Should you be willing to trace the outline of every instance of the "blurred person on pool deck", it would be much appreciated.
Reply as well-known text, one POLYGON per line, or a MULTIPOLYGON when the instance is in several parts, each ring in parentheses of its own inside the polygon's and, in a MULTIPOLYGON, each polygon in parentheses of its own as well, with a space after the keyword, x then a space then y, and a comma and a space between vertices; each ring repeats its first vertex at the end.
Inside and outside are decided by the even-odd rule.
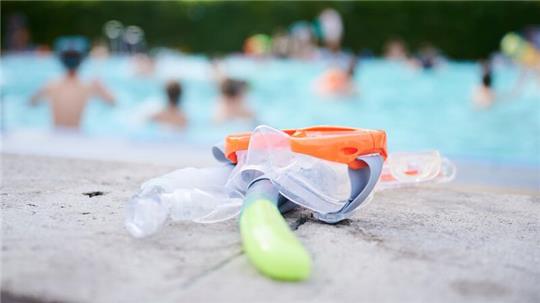
POLYGON ((475 90, 473 96, 473 101, 475 105, 479 108, 487 108, 491 107, 495 99, 495 95, 492 89, 492 70, 490 62, 486 60, 481 62, 481 83, 475 90))
POLYGON ((34 49, 33 45, 31 43, 31 34, 28 28, 27 23, 27 19, 25 15, 19 14, 15 14, 8 17, 7 24, 6 36, 5 41, 7 50, 16 52, 19 51, 30 51, 34 49))
POLYGON ((162 125, 169 126, 175 128, 183 128, 186 126, 187 122, 186 116, 179 106, 182 95, 182 87, 179 82, 174 81, 170 81, 166 84, 165 89, 167 96, 168 103, 167 107, 153 116, 152 116, 151 120, 158 123, 162 125))
POLYGON ((328 51, 323 53, 323 57, 333 57, 341 55, 341 43, 343 35, 343 24, 342 19, 340 15, 336 10, 328 8, 322 11, 318 18, 318 22, 319 34, 322 40, 328 51))
POLYGON ((66 72, 62 78, 50 82, 36 92, 31 99, 31 104, 35 105, 40 101, 47 100, 52 108, 53 118, 55 127, 62 128, 79 128, 81 118, 87 103, 93 97, 97 97, 110 104, 114 104, 115 100, 111 93, 97 80, 90 83, 84 83, 79 77, 77 71, 88 49, 88 42, 84 37, 66 37, 58 39, 55 46, 56 51, 62 64, 65 68, 66 72))
POLYGON ((351 54, 342 50, 342 45, 341 45, 344 34, 344 28, 343 21, 339 12, 331 8, 327 8, 321 12, 316 21, 315 30, 324 46, 319 52, 319 58, 326 62, 339 65, 343 67, 347 65, 350 61, 351 54))

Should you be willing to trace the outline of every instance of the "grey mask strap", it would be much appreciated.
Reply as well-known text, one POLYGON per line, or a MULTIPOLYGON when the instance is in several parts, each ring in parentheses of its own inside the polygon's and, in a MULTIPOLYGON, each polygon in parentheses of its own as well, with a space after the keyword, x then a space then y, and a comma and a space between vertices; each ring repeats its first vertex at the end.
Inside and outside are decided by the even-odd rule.
POLYGON ((318 213, 314 213, 315 218, 316 218, 327 223, 336 223, 345 219, 359 206, 363 203, 373 190, 381 174, 384 160, 379 154, 373 154, 356 158, 366 163, 368 167, 358 170, 350 170, 350 175, 353 193, 352 197, 346 205, 340 210, 336 212, 324 214, 318 213))
POLYGON ((212 148, 212 153, 215 159, 220 162, 229 164, 231 162, 226 158, 225 153, 224 143, 221 143, 223 142, 215 144, 212 148))

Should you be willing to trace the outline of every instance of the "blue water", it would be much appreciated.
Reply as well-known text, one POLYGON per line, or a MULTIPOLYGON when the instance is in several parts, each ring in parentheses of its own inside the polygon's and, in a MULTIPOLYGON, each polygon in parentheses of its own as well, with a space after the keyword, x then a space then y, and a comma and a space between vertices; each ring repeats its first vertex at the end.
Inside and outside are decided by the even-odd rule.
MULTIPOLYGON (((250 88, 248 96, 250 106, 256 111, 259 122, 280 128, 295 128, 319 124, 342 125, 387 130, 389 151, 438 149, 449 155, 483 159, 540 164, 540 85, 537 80, 525 82, 519 94, 505 97, 488 110, 476 110, 471 102, 471 93, 479 81, 479 65, 467 62, 451 62, 434 71, 424 72, 397 63, 380 60, 366 60, 361 62, 356 79, 360 92, 359 96, 344 98, 319 97, 313 90, 313 83, 329 63, 276 60, 256 61, 232 57, 224 65, 228 74, 248 80, 250 88)), ((211 79, 210 65, 204 57, 165 54, 158 57, 155 74, 146 77, 134 74, 132 59, 123 56, 104 60, 88 59, 81 68, 81 76, 86 79, 100 78, 112 90, 119 103, 112 108, 94 99, 83 114, 82 131, 90 136, 116 136, 143 141, 176 141, 191 144, 212 144, 230 132, 248 130, 254 126, 241 123, 217 125, 211 121, 218 91, 211 79), (189 127, 182 134, 174 134, 146 121, 145 114, 164 103, 163 84, 167 79, 180 79, 184 87, 183 106, 189 118, 189 127)), ((2 112, 1 121, 4 132, 23 128, 53 129, 48 107, 45 103, 34 108, 28 105, 29 95, 48 80, 62 75, 62 68, 53 57, 26 56, 2 56, 2 112)), ((514 66, 498 65, 495 69, 495 90, 503 96, 510 91, 518 77, 520 71, 514 66)))

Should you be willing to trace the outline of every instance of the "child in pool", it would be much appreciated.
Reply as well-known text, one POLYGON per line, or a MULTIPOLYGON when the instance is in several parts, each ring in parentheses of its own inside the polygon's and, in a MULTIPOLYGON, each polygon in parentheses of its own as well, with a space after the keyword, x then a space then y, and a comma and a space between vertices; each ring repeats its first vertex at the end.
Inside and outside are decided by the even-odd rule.
POLYGON ((389 60, 407 62, 409 61, 409 57, 405 44, 402 40, 398 39, 394 39, 387 41, 387 42, 385 46, 385 55, 384 53, 385 58, 389 60))
POLYGON ((482 74, 481 81, 482 81, 481 85, 477 87, 473 95, 473 101, 477 107, 482 108, 487 108, 491 107, 493 103, 495 98, 495 94, 492 90, 492 73, 491 64, 487 61, 482 61, 481 64, 482 74))
POLYGON ((35 105, 41 101, 47 100, 52 108, 53 118, 55 127, 68 128, 79 128, 81 118, 86 105, 91 97, 97 97, 110 104, 114 104, 115 100, 111 93, 98 81, 96 80, 91 83, 83 83, 78 76, 77 70, 84 58, 83 51, 69 45, 76 44, 70 40, 64 40, 63 47, 61 42, 61 49, 59 52, 59 57, 62 64, 66 68, 66 73, 61 79, 50 82, 36 92, 31 98, 31 105, 35 105))
POLYGON ((232 120, 253 120, 254 116, 253 112, 248 107, 245 100, 245 95, 247 88, 247 82, 230 78, 226 78, 220 82, 220 91, 221 95, 217 107, 214 118, 215 121, 219 123, 232 120))
POLYGON ((353 94, 358 93, 358 87, 355 86, 353 80, 356 72, 357 62, 355 58, 351 60, 349 65, 346 70, 339 68, 332 69, 323 74, 321 78, 317 80, 316 85, 316 89, 319 93, 327 95, 349 95, 353 94))
POLYGON ((436 69, 442 66, 444 62, 444 59, 440 52, 436 47, 429 43, 424 43, 424 44, 417 53, 417 54, 410 59, 409 63, 412 67, 416 69, 420 69, 424 71, 431 71, 436 69))
POLYGON ((165 86, 165 90, 167 97, 167 107, 153 116, 151 117, 152 121, 156 122, 163 125, 168 126, 175 128, 182 128, 186 126, 187 122, 186 116, 179 106, 182 93, 182 87, 179 82, 173 81, 169 81, 165 86))

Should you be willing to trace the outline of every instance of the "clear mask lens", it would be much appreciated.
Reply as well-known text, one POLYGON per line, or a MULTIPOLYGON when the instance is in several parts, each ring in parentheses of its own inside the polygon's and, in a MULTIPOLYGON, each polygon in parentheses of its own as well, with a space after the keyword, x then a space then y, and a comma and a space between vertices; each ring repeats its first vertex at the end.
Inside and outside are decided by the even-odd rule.
POLYGON ((245 191, 251 183, 258 178, 266 178, 271 180, 285 197, 309 209, 323 213, 337 211, 342 208, 351 195, 351 186, 348 174, 348 165, 320 159, 314 157, 293 152, 290 147, 289 136, 281 131, 267 126, 258 126, 252 134, 247 152, 237 152, 238 162, 225 187, 241 191, 245 191))
POLYGON ((178 189, 171 193, 163 194, 162 199, 170 206, 170 216, 173 221, 181 221, 188 220, 200 223, 213 223, 227 220, 235 217, 240 213, 243 201, 242 195, 236 192, 230 192, 226 191, 221 187, 215 187, 207 186, 202 188, 182 189, 178 189))

